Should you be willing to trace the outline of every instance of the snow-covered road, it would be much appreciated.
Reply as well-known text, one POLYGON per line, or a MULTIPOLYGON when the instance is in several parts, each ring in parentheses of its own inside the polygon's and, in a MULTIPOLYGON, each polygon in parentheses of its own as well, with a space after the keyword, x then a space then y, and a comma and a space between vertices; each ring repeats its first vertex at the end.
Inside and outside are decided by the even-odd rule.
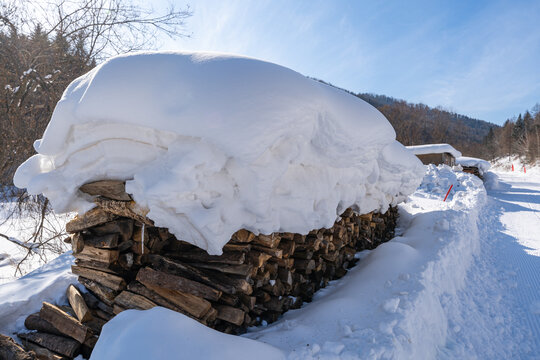
POLYGON ((488 190, 488 201, 480 213, 479 226, 481 249, 468 272, 467 282, 457 301, 448 302, 445 307, 450 323, 446 346, 439 351, 440 358, 447 359, 461 358, 498 359, 540 359, 540 176, 520 173, 500 173, 501 185, 496 189, 488 190))

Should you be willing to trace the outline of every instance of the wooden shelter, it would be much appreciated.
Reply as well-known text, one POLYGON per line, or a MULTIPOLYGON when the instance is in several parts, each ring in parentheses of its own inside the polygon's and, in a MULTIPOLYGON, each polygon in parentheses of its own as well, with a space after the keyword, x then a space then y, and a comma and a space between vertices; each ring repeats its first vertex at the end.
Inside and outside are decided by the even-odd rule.
POLYGON ((406 147, 411 151, 421 160, 424 165, 433 164, 437 165, 444 164, 450 166, 454 166, 456 163, 456 158, 461 157, 461 153, 450 145, 448 144, 427 144, 423 145, 408 146, 406 147))

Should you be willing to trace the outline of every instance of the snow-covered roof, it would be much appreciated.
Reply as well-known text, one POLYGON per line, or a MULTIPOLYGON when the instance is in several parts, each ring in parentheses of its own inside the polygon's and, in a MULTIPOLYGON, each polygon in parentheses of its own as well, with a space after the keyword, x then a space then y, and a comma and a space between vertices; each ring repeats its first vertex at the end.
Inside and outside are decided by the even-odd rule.
POLYGON ((429 144, 421 145, 407 146, 406 148, 413 152, 416 155, 434 154, 443 153, 449 153, 456 158, 462 156, 461 152, 460 152, 450 145, 442 143, 443 144, 429 144))
POLYGON ((482 159, 470 157, 466 157, 462 156, 457 158, 456 159, 456 163, 463 166, 470 166, 477 167, 481 172, 485 172, 489 170, 491 166, 491 164, 487 161, 482 159))
POLYGON ((306 233, 312 229, 332 226, 338 215, 352 205, 362 213, 385 209, 414 191, 421 180, 423 171, 420 161, 395 140, 395 132, 383 115, 367 103, 345 92, 312 80, 279 65, 244 57, 204 53, 169 53, 143 53, 114 57, 71 83, 58 103, 42 139, 34 143, 38 154, 27 160, 16 172, 13 182, 33 194, 44 193, 58 212, 73 211, 84 212, 93 207, 92 199, 77 190, 83 183, 103 179, 126 179, 126 189, 140 205, 149 208, 148 216, 158 226, 167 228, 178 237, 217 255, 235 231, 242 228, 266 234, 278 231, 306 233))

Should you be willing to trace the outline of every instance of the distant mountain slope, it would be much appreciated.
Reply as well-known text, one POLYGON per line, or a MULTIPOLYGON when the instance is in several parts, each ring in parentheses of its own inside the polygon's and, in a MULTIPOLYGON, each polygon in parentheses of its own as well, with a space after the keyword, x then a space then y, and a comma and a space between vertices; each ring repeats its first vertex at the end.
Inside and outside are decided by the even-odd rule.
POLYGON ((383 113, 395 129, 397 140, 406 146, 431 143, 448 143, 462 152, 464 156, 472 156, 479 157, 486 156, 486 148, 483 143, 486 136, 491 128, 498 128, 498 125, 445 110, 441 108, 432 108, 423 104, 414 104, 387 96, 368 93, 354 93, 321 80, 314 78, 312 79, 328 85, 333 86, 360 98, 369 103, 383 113))
POLYGON ((491 128, 497 127, 497 125, 481 120, 472 118, 445 110, 440 108, 432 108, 426 105, 409 103, 405 101, 386 96, 367 93, 360 93, 355 95, 366 101, 384 113, 397 130, 409 130, 409 134, 398 133, 398 137, 408 145, 430 142, 453 142, 457 144, 481 143, 491 128), (412 128, 418 130, 417 134, 411 133, 411 125, 405 127, 403 123, 399 122, 409 122, 418 123, 412 128))

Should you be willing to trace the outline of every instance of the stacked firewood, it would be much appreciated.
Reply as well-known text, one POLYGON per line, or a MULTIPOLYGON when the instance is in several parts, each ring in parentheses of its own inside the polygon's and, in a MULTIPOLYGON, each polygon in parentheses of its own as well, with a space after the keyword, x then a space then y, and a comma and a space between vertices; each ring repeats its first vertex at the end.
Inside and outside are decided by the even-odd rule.
POLYGON ((478 167, 474 166, 463 166, 462 164, 463 172, 469 173, 475 175, 481 179, 483 180, 483 177, 480 172, 478 167))
POLYGON ((162 306, 184 314, 210 327, 228 333, 240 333, 248 327, 273 322, 287 310, 298 308, 331 280, 341 278, 356 261, 355 255, 359 250, 370 249, 392 238, 398 213, 394 207, 384 214, 374 213, 359 215, 348 208, 332 228, 315 230, 305 235, 289 233, 274 233, 270 235, 256 235, 243 229, 234 234, 220 256, 213 256, 190 244, 177 239, 165 229, 156 227, 124 190, 123 182, 101 181, 83 186, 80 190, 92 195, 100 195, 95 200, 97 207, 67 224, 75 260, 72 271, 87 291, 81 293, 72 285, 67 292, 71 308, 44 303, 39 314, 33 314, 27 320, 27 328, 39 332, 19 335, 30 348, 44 348, 66 357, 72 357, 82 351, 84 356, 90 353, 104 323, 125 309, 149 309, 156 306, 162 306), (51 344, 53 335, 66 342, 66 348, 51 344))

